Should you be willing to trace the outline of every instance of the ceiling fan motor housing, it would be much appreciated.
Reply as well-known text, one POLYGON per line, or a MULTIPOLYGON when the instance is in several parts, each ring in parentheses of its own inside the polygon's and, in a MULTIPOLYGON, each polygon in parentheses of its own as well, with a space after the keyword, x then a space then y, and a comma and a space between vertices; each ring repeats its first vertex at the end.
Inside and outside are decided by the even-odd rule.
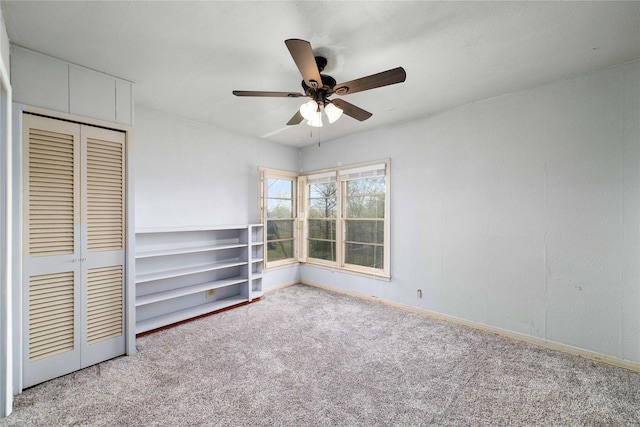
POLYGON ((312 98, 317 101, 325 101, 327 97, 333 94, 333 89, 337 82, 332 76, 326 75, 321 74, 322 86, 318 88, 310 87, 303 79, 301 84, 304 91, 306 95, 312 98))

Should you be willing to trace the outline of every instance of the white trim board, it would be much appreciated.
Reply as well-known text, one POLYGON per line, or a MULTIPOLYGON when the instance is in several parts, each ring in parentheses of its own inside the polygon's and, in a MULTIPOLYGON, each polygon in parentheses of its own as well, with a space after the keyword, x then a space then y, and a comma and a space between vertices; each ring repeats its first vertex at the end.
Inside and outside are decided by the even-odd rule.
MULTIPOLYGON (((9 415, 13 410, 13 342, 12 333, 13 327, 12 282, 14 277, 12 240, 13 232, 13 178, 12 103, 12 88, 4 61, 0 57, 0 154, 0 208, 4 213, 0 227, 0 296, 0 347, 2 352, 0 356, 0 418, 9 415)), ((0 14, 1 37, 7 36, 1 11, 0 14)))
POLYGON ((295 281, 291 281, 287 282, 277 285, 265 290, 264 292, 265 294, 285 288, 291 286, 301 283, 301 282, 297 280, 295 281))
POLYGON ((627 360, 585 349, 564 344, 488 325, 428 310, 353 292, 300 279, 300 283, 330 291, 343 294, 362 299, 387 305, 396 308, 465 326, 485 332, 491 333, 535 345, 552 350, 558 351, 591 360, 604 363, 633 371, 640 372, 640 363, 627 360))

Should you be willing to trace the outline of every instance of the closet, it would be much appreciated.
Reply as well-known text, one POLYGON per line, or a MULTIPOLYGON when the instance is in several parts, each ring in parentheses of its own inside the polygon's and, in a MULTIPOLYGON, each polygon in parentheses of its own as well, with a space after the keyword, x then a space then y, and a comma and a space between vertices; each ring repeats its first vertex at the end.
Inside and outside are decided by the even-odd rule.
POLYGON ((125 133, 97 127, 24 113, 23 118, 23 275, 22 313, 23 323, 23 387, 28 387, 97 363, 125 353, 125 199, 125 133))

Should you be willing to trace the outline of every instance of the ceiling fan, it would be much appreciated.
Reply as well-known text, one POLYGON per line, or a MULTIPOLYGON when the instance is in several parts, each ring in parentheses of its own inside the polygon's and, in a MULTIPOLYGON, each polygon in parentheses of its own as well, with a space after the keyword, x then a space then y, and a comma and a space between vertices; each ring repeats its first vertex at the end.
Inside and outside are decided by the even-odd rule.
POLYGON ((301 83, 305 93, 262 91, 242 91, 234 90, 233 94, 237 96, 270 97, 308 97, 312 99, 301 106, 299 110, 289 121, 286 125, 297 125, 306 119, 308 124, 315 127, 322 127, 322 112, 324 111, 330 123, 335 122, 343 113, 360 121, 364 121, 371 117, 371 113, 341 99, 328 99, 334 94, 342 96, 393 84, 404 82, 406 78, 406 71, 401 67, 396 68, 343 83, 337 84, 335 79, 328 75, 321 74, 327 64, 327 58, 320 56, 315 56, 309 42, 304 40, 296 39, 287 39, 285 43, 303 78, 301 83))

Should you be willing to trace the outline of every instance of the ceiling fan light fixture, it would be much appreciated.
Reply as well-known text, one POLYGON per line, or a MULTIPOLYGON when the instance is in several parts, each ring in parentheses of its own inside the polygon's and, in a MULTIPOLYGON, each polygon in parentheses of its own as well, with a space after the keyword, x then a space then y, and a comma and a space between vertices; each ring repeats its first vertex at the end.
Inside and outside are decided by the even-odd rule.
POLYGON ((316 102, 317 101, 311 100, 302 105, 299 110, 301 114, 306 120, 310 121, 314 119, 318 112, 318 106, 316 102))
POLYGON ((319 108, 318 109, 315 113, 314 113, 312 118, 310 118, 307 122, 307 124, 313 127, 321 127, 323 126, 322 119, 322 114, 319 108))
POLYGON ((333 123, 339 119, 343 113, 343 110, 332 103, 327 103, 327 105, 325 105, 324 110, 328 118, 329 122, 329 123, 333 123))

